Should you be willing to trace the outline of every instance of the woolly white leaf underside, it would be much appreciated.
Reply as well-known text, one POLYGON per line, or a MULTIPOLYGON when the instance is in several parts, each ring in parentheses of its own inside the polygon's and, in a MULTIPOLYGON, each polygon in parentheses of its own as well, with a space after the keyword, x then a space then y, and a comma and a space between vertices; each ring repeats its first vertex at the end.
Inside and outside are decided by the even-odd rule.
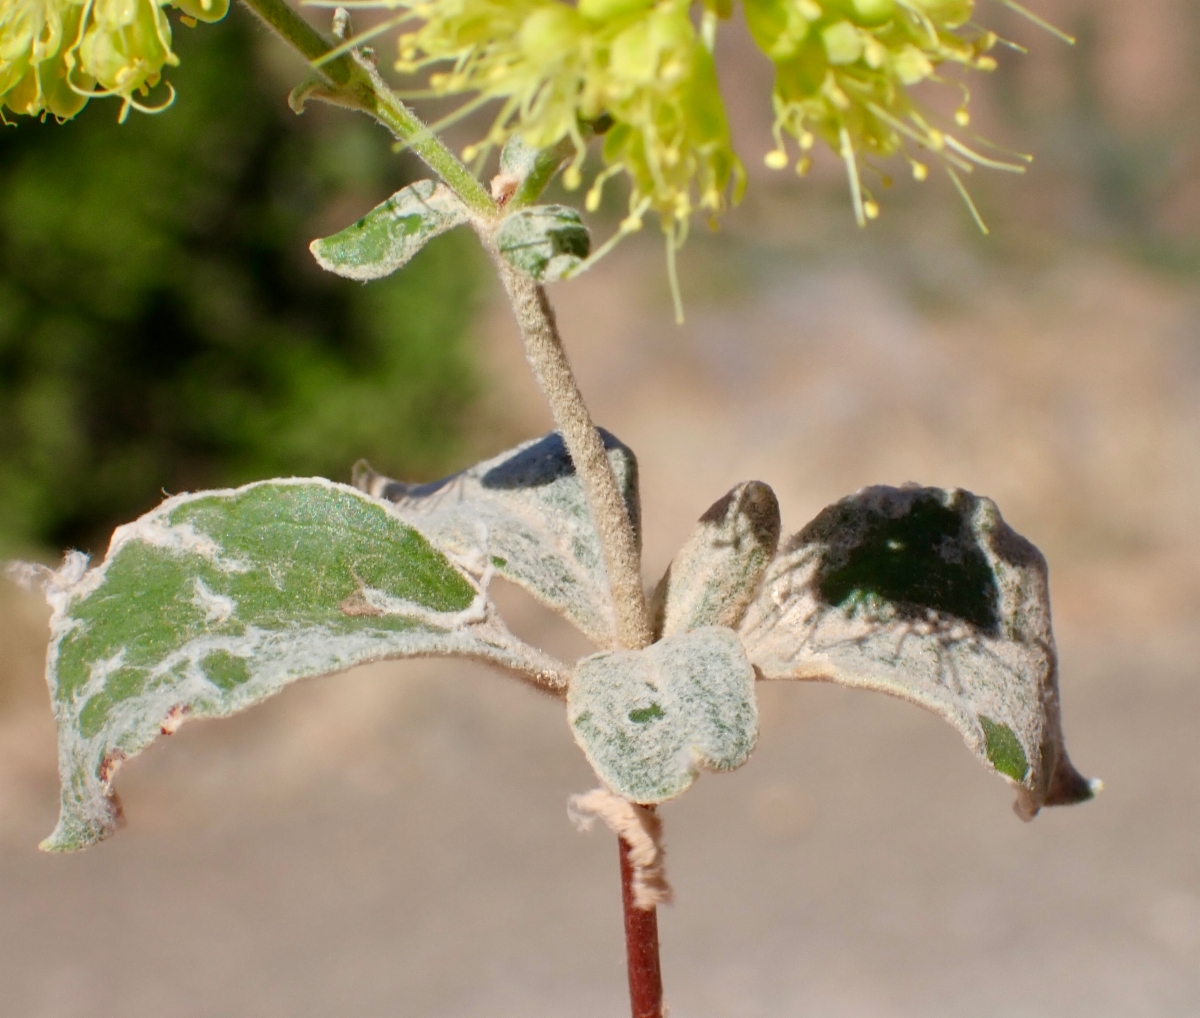
MULTIPOLYGON (((580 628, 592 640, 603 647, 615 644, 615 620, 604 559, 583 489, 558 433, 547 434, 444 480, 423 486, 407 485, 375 473, 365 463, 356 468, 355 483, 365 492, 393 502, 400 513, 440 547, 467 561, 491 565, 499 575, 518 584, 580 628)), ((601 432, 636 532, 639 524, 637 465, 633 453, 608 433, 601 432)))

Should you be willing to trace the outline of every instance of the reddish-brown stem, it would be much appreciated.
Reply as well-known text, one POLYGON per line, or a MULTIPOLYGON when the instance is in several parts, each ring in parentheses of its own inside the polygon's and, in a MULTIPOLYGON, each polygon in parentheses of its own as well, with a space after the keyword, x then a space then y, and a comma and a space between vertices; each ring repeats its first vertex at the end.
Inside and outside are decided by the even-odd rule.
POLYGON ((618 838, 620 849, 620 864, 626 940, 627 962, 632 1012, 632 1018, 663 1018, 663 994, 656 909, 642 910, 635 905, 632 885, 633 869, 629 859, 629 848, 624 839, 618 838))

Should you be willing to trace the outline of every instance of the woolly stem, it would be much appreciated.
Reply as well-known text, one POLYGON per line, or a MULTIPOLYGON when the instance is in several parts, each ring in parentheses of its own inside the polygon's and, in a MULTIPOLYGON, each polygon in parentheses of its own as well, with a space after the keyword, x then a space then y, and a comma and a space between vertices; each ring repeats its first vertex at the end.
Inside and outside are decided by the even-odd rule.
POLYGON ((639 544, 610 462, 567 359, 557 327, 555 316, 543 287, 518 272, 492 250, 493 258, 524 338, 526 355, 537 381, 549 403, 554 418, 585 491, 603 549, 616 618, 618 644, 636 650, 652 643, 652 635, 641 575, 639 544))
MULTIPOLYGON (((344 53, 315 67, 320 86, 311 90, 312 97, 368 113, 390 130, 397 140, 409 148, 449 185, 473 211, 490 217, 497 212, 497 206, 483 185, 416 115, 404 105, 371 65, 354 53, 344 53)), ((243 0, 244 4, 284 41, 313 64, 339 46, 316 30, 284 0, 243 0)))
POLYGON ((619 837, 620 861, 628 975, 632 1018, 663 1018, 663 995, 656 909, 642 910, 635 905, 633 889, 633 867, 629 858, 629 845, 619 837))

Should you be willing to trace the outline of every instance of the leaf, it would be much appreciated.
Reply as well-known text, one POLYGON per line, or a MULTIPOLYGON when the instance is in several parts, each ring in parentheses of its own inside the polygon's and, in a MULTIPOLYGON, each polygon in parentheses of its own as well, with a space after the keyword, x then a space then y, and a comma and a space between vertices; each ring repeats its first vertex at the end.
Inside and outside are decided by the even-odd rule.
POLYGON ((552 282, 566 278, 576 271, 590 252, 590 236, 577 211, 562 205, 543 205, 523 208, 505 218, 497 232, 496 241, 500 252, 506 260, 521 272, 540 282, 552 282))
POLYGON ((188 718, 226 716, 257 703, 296 680, 387 658, 456 654, 490 661, 544 686, 563 684, 553 661, 516 640, 503 626, 479 584, 387 506, 351 488, 320 479, 290 479, 173 497, 150 513, 116 531, 103 565, 87 571, 85 557, 76 552, 46 581, 47 597, 54 609, 47 675, 58 724, 62 809, 58 826, 42 848, 58 851, 82 848, 112 833, 121 814, 110 790, 116 767, 188 718))
POLYGON ((737 627, 777 549, 781 527, 779 505, 772 489, 762 482, 751 481, 738 485, 703 514, 695 531, 673 560, 655 591, 651 604, 655 633, 660 636, 711 625, 737 627))
POLYGON ((634 802, 645 804, 662 802, 678 796, 692 784, 700 767, 721 771, 735 769, 747 760, 757 740, 757 709, 754 691, 754 672, 735 633, 722 627, 704 627, 667 638, 642 650, 611 650, 580 660, 568 690, 568 716, 575 738, 599 777, 613 791, 634 802))
POLYGON ((1030 820, 1043 805, 1071 804, 1091 798, 1098 785, 1081 777, 1067 758, 1061 730, 1056 659, 1051 625, 1046 564, 1038 549, 1007 527, 993 501, 957 489, 869 487, 831 506, 786 543, 764 578, 763 587, 740 627, 748 655, 766 678, 820 679, 889 693, 932 710, 954 725, 979 758, 1018 786, 1017 812, 1030 820))
MULTIPOLYGON (((499 575, 516 583, 568 619, 602 647, 615 644, 616 626, 602 550, 582 486, 559 433, 553 432, 443 480, 423 485, 410 485, 379 475, 363 460, 354 469, 354 484, 363 491, 395 503, 401 514, 418 526, 437 546, 464 559, 491 565, 499 575)), ((636 531, 640 528, 637 464, 633 452, 608 433, 599 429, 636 531)))
POLYGON ((310 250, 322 268, 343 277, 363 281, 381 278, 395 272, 411 259, 428 241, 468 220, 467 210, 459 198, 445 185, 424 180, 405 187, 366 214, 354 224, 331 237, 315 240, 310 245, 310 250))

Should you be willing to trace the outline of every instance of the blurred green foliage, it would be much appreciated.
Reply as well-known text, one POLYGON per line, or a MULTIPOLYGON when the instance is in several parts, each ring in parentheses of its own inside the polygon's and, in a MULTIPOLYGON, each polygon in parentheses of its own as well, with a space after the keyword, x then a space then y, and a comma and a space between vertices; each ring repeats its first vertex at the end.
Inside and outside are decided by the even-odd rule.
POLYGON ((237 10, 223 24, 178 32, 183 66, 172 75, 180 96, 168 113, 116 123, 117 105, 97 100, 69 125, 28 122, 0 131, 0 545, 103 547, 109 528, 155 505, 162 493, 239 483, 263 476, 319 474, 345 480, 352 460, 364 454, 389 472, 426 477, 446 466, 477 384, 465 339, 480 275, 469 235, 443 237, 402 273, 366 287, 323 274, 307 252, 316 213, 338 195, 347 222, 406 182, 405 161, 392 156, 387 137, 365 118, 337 110, 296 118, 284 104, 284 87, 260 71, 251 19, 237 10))

